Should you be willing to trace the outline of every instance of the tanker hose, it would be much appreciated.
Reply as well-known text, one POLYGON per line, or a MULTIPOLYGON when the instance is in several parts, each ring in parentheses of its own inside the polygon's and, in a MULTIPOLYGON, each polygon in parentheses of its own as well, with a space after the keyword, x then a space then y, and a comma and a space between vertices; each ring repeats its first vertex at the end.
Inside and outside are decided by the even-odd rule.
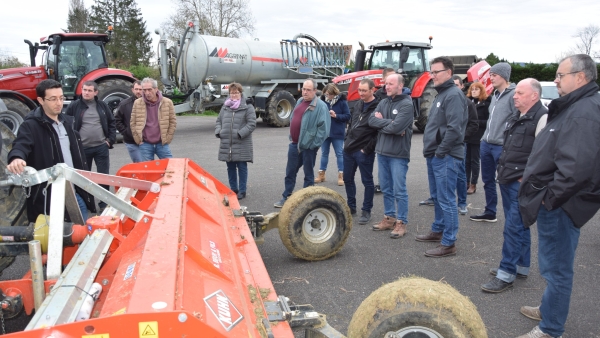
MULTIPOLYGON (((292 40, 296 40, 300 38, 304 38, 309 40, 315 43, 316 47, 322 46, 321 45, 317 39, 309 34, 300 33, 296 35, 295 35, 292 40)), ((322 53, 323 59, 323 64, 326 65, 326 53, 322 53)))
POLYGON ((185 41, 185 38, 191 27, 188 25, 181 39, 180 45, 181 44, 178 55, 176 61, 174 69, 175 75, 176 80, 177 78, 177 71, 179 62, 183 53, 183 45, 185 41))

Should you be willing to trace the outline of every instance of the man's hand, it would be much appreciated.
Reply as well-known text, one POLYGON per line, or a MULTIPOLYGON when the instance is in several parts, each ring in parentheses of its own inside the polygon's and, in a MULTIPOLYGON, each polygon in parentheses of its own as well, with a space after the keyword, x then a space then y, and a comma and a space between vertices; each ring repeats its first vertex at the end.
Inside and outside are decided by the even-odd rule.
POLYGON ((110 149, 110 145, 109 141, 105 140, 105 142, 110 149))
POLYGON ((374 116, 377 118, 382 119, 383 117, 381 113, 379 112, 375 112, 374 116))
POLYGON ((7 168, 11 173, 16 174, 20 174, 23 172, 26 165, 26 162, 23 160, 19 158, 15 158, 7 167, 7 168))
POLYGON ((335 111, 331 110, 329 110, 330 116, 334 118, 336 118, 336 114, 335 111))

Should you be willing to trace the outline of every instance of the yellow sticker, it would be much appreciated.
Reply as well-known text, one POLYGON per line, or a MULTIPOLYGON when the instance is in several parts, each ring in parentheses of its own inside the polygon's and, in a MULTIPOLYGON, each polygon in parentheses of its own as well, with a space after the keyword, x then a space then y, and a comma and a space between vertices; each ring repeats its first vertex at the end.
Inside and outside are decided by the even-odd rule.
POLYGON ((110 338, 110 335, 108 334, 94 334, 92 335, 86 335, 80 336, 83 338, 110 338))
POLYGON ((158 329, 158 322, 154 321, 152 322, 139 322, 139 337, 142 338, 159 338, 158 329))
POLYGON ((113 316, 122 314, 126 313, 126 309, 125 307, 117 311, 112 314, 113 316))

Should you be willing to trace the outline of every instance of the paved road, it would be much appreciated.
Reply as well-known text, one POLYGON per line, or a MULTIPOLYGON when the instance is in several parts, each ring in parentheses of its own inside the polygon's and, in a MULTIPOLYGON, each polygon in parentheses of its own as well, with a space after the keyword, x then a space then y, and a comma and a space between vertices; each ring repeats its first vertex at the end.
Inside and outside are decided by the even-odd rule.
MULTIPOLYGON (((467 216, 461 216, 457 256, 437 259, 424 257, 423 252, 435 245, 414 241, 414 235, 428 232, 433 216, 433 207, 419 206, 417 202, 429 196, 425 161, 422 155, 422 133, 413 135, 412 156, 408 171, 409 215, 408 234, 400 240, 389 239, 387 232, 373 232, 369 226, 360 226, 356 221, 348 242, 339 254, 329 260, 320 262, 308 262, 297 259, 287 252, 275 230, 267 233, 265 242, 259 248, 277 292, 300 304, 310 303, 327 316, 330 324, 345 334, 351 317, 364 298, 379 287, 403 276, 417 275, 434 280, 444 280, 470 298, 476 305, 488 329, 489 337, 515 337, 528 331, 538 323, 519 314, 520 305, 538 305, 546 283, 538 272, 537 257, 537 234, 535 226, 532 230, 533 243, 531 276, 526 280, 517 280, 513 289, 501 294, 485 294, 480 289, 480 285, 490 280, 489 269, 498 266, 501 253, 503 214, 499 212, 498 223, 484 224, 469 221, 467 216)), ((600 219, 597 215, 582 231, 575 266, 575 278, 570 313, 564 337, 600 337, 598 326, 600 318, 600 296, 598 285, 600 277, 600 219)), ((249 165, 248 197, 241 202, 250 209, 267 213, 274 211, 273 203, 281 198, 288 142, 288 128, 270 128, 260 122, 253 135, 255 163, 249 165)), ((178 118, 178 128, 172 146, 174 156, 191 158, 227 185, 226 165, 216 160, 219 141, 214 136, 214 117, 187 116, 178 118)), ((118 144, 111 152, 111 173, 130 161, 124 144, 118 144)), ((337 186, 335 159, 332 151, 324 185, 345 196, 345 188, 337 186)), ((470 214, 479 213, 484 205, 484 195, 481 182, 478 192, 468 198, 470 214)), ((374 222, 383 216, 382 195, 375 195, 374 222)), ((297 187, 301 187, 303 176, 299 175, 297 187)), ((362 186, 358 184, 358 196, 362 196, 362 186)))

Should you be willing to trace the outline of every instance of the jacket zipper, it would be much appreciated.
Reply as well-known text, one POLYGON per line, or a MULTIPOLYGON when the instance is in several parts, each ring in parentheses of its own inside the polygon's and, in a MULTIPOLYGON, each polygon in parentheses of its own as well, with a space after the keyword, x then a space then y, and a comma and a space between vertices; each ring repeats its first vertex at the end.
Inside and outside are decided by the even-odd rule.
POLYGON ((233 133, 233 126, 235 114, 236 111, 233 111, 232 109, 232 117, 230 125, 230 138, 229 157, 229 161, 232 161, 232 152, 233 136, 232 131, 233 133))
MULTIPOLYGON (((488 128, 486 128, 488 132, 488 134, 486 138, 486 142, 489 142, 489 133, 490 135, 489 127, 491 124, 493 118, 493 114, 497 105, 497 104, 500 99, 508 89, 508 86, 499 96, 496 100, 496 104, 495 104, 489 117, 488 128)), ((506 126, 505 127, 506 129, 506 126)))

